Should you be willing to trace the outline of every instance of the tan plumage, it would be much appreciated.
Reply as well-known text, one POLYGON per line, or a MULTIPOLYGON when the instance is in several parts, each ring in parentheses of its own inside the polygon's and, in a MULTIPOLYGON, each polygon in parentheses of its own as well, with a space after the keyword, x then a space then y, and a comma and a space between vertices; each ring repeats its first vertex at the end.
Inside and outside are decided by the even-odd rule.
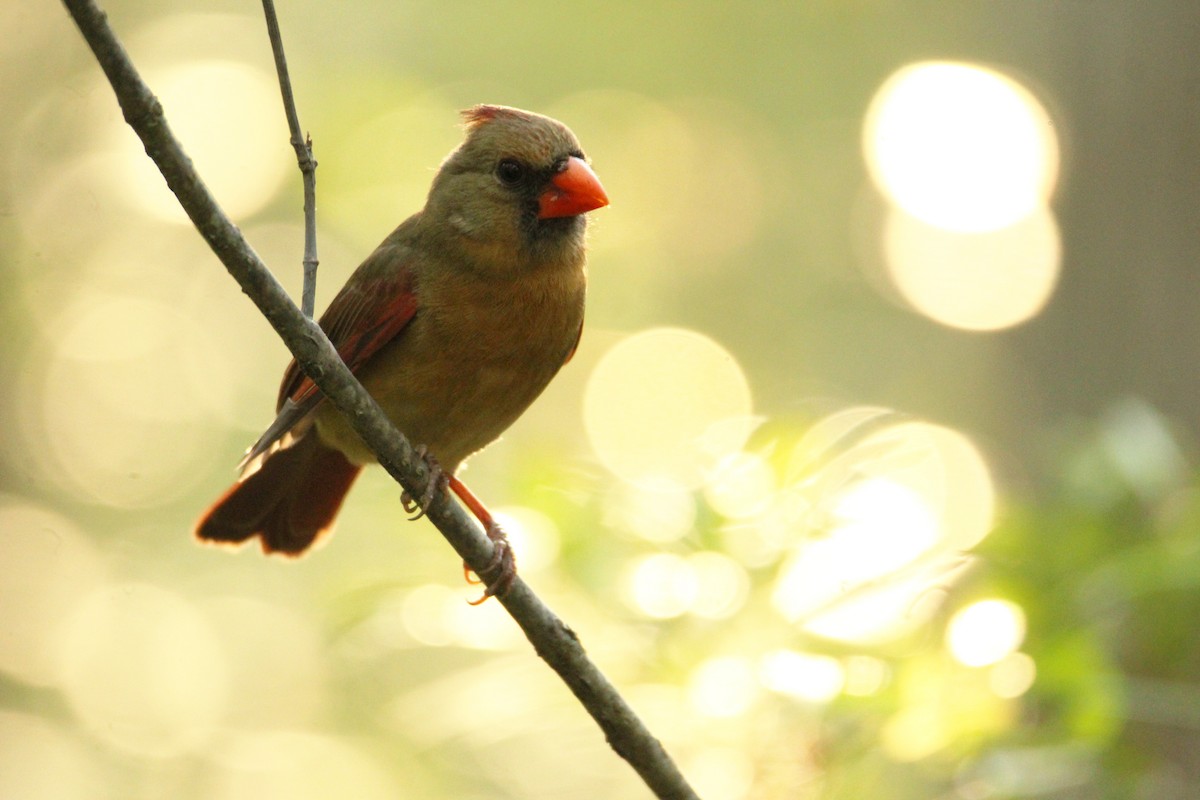
MULTIPOLYGON (((586 164, 578 141, 564 125, 546 117, 506 107, 479 106, 464 113, 468 131, 464 143, 446 159, 434 180, 424 209, 401 224, 355 271, 319 321, 340 354, 391 419, 413 443, 422 444, 451 475, 472 452, 493 441, 524 412, 573 353, 582 329, 586 280, 584 257, 585 212, 608 203, 602 188, 586 164)), ((241 542, 258 535, 265 551, 299 554, 330 526, 360 467, 375 460, 347 422, 292 362, 283 378, 276 421, 249 452, 247 473, 200 519, 195 533, 204 541, 241 542)))

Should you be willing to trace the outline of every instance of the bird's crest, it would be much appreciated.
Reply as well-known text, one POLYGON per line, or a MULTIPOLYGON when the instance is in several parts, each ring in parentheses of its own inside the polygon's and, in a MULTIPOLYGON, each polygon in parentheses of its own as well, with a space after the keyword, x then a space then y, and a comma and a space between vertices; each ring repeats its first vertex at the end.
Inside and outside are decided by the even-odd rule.
POLYGON ((519 110, 505 106, 480 104, 461 112, 465 127, 469 130, 477 127, 498 117, 514 117, 523 115, 519 110))

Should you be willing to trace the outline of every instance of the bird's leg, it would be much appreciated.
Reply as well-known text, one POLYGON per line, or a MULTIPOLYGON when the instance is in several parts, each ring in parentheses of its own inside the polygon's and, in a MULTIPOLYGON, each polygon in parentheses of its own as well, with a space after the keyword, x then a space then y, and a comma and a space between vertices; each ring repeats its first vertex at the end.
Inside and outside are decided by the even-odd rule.
POLYGON ((484 593, 470 604, 477 605, 482 603, 492 596, 503 596, 509 589, 516 575, 515 557, 506 535, 502 529, 479 499, 459 480, 451 474, 448 479, 448 486, 483 525, 486 534, 493 544, 493 550, 489 563, 475 574, 479 577, 474 580, 470 577, 471 569, 464 561, 464 572, 469 582, 485 583, 484 593))
POLYGON ((429 479, 427 487, 419 501, 415 501, 406 489, 401 496, 401 503, 406 512, 414 515, 410 518, 410 522, 422 518, 440 493, 444 493, 449 485, 450 477, 446 475, 435 457, 429 453, 426 445, 419 445, 414 449, 419 458, 424 461, 429 471, 429 479))
POLYGON ((464 562, 464 572, 469 582, 485 584, 484 593, 470 604, 477 605, 494 596, 501 596, 508 591, 516 575, 515 557, 505 533, 482 502, 455 476, 446 474, 424 444, 415 448, 418 456, 424 460, 430 472, 428 486, 419 501, 415 501, 407 491, 402 492, 401 501, 406 513, 417 512, 409 519, 416 520, 422 517, 441 491, 452 490, 483 526, 486 534, 493 543, 493 551, 488 564, 476 573, 477 578, 471 578, 471 567, 464 562))

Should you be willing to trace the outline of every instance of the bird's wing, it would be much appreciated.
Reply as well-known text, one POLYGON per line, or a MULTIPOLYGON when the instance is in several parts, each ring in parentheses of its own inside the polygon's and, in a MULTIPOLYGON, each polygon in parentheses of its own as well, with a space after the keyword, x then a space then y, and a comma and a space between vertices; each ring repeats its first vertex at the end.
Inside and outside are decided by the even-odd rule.
MULTIPOLYGON (((391 248, 379 248, 358 270, 357 279, 352 278, 334 299, 318 322, 343 360, 354 374, 383 346, 397 337, 414 317, 418 306, 415 277, 410 267, 379 269, 381 264, 397 256, 391 248)), ((289 434, 299 435, 307 426, 312 414, 325 397, 293 358, 284 374, 278 399, 276 419, 247 452, 241 463, 243 474, 254 466, 260 456, 288 444, 289 434)))
MULTIPOLYGON (((393 274, 360 281, 352 281, 337 295, 318 322, 345 363, 354 374, 382 347, 401 333, 417 312, 417 296, 414 278, 411 269, 401 269, 393 274)), ((314 397, 321 398, 320 391, 293 358, 286 371, 281 386, 277 407, 281 412, 288 399, 299 406, 314 397)))

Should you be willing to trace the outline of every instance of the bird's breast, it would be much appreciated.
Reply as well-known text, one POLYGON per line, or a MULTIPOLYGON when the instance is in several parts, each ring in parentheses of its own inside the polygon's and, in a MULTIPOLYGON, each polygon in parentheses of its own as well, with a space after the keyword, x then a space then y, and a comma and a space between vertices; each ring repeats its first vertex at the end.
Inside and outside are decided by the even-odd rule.
MULTIPOLYGON (((425 444, 447 469, 454 469, 470 454, 492 442, 524 412, 554 376, 574 347, 583 321, 585 282, 582 267, 569 271, 553 271, 512 280, 452 281, 423 288, 420 307, 411 324, 395 341, 384 347, 360 370, 360 380, 413 445, 425 444)), ((322 435, 360 463, 374 459, 338 414, 321 414, 316 422, 322 435)))

